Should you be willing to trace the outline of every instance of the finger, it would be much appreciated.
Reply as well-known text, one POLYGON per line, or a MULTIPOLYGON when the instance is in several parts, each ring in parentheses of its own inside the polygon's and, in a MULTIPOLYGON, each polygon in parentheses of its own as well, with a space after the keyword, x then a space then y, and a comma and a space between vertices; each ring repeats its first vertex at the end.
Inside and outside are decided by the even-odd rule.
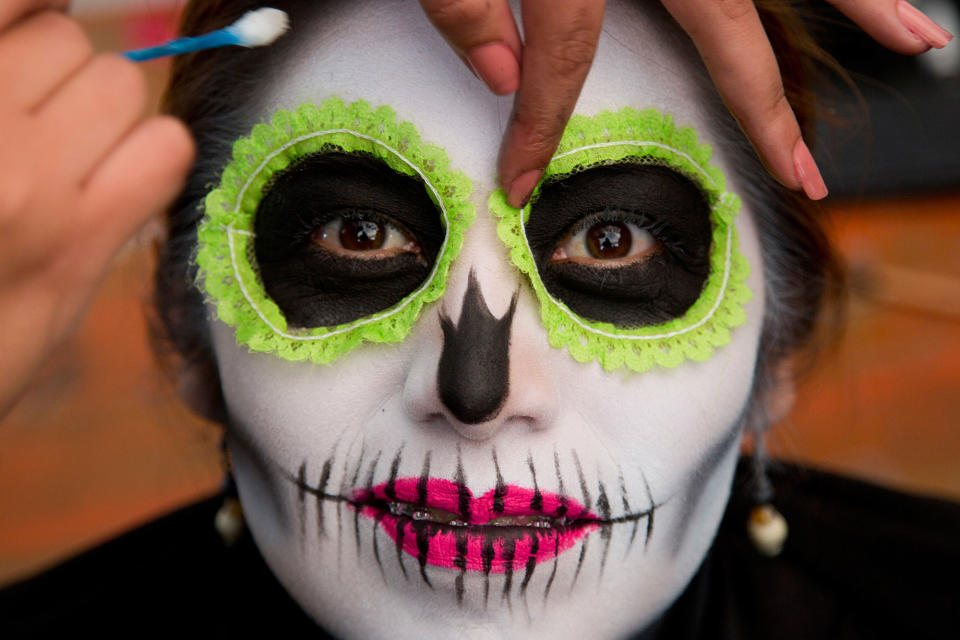
POLYGON ((0 31, 2 31, 20 19, 30 14, 46 10, 55 10, 64 11, 68 8, 69 0, 3 0, 0 4, 0 31))
POLYGON ((147 97, 146 82, 141 70, 131 62, 115 55, 101 55, 96 57, 73 77, 35 114, 40 123, 40 135, 46 145, 57 152, 51 154, 49 166, 54 173, 81 183, 87 178, 95 166, 117 143, 144 113, 147 97))
POLYGON ((829 0, 834 6, 848 17, 878 42, 888 48, 902 54, 920 54, 931 47, 942 48, 952 39, 952 35, 927 17, 905 0, 829 0))
POLYGON ((501 180, 511 205, 520 206, 527 200, 556 149, 576 102, 593 59, 602 25, 604 1, 570 0, 560 3, 549 0, 525 0, 523 4, 523 19, 526 39, 522 64, 520 85, 514 104, 512 116, 501 149, 499 168, 501 180))
POLYGON ((480 79, 496 94, 504 95, 515 92, 519 83, 522 48, 520 36, 514 18, 506 0, 420 0, 421 5, 429 19, 458 55, 462 57, 480 79))
POLYGON ((826 196, 826 188, 814 161, 802 139, 801 131, 795 115, 785 96, 778 65, 752 0, 731 0, 694 2, 690 0, 663 0, 664 5, 695 43, 721 96, 773 176, 792 189, 803 188, 809 198, 818 199, 826 196))
POLYGON ((0 41, 0 83, 6 95, 2 105, 7 109, 29 110, 36 107, 92 57, 92 47, 89 40, 77 23, 61 13, 49 11, 33 15, 10 30, 0 41))
POLYGON ((82 223, 102 230, 102 244, 110 254, 153 214, 159 211, 177 195, 192 164, 195 152, 193 141, 186 127, 177 119, 166 116, 150 118, 130 132, 96 169, 89 179, 81 196, 84 211, 89 212, 88 216, 82 223))

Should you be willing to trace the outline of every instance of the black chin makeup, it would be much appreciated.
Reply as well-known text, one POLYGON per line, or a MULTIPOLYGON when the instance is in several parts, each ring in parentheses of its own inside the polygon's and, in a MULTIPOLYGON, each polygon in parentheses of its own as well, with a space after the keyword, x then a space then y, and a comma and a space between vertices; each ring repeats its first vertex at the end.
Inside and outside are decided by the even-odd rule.
POLYGON ((547 292, 584 318, 630 328, 661 323, 682 316, 700 296, 710 273, 711 224, 710 207, 699 187, 677 171, 658 165, 624 163, 587 169, 543 184, 525 227, 532 254, 547 292), (583 244, 584 257, 569 257, 556 251, 573 244, 583 244), (643 242, 647 247, 642 253, 637 249, 643 242))
POLYGON ((256 210, 254 251, 265 291, 280 309, 292 327, 308 328, 341 324, 387 309, 417 289, 428 278, 444 239, 441 217, 423 185, 417 178, 397 173, 373 157, 358 154, 328 153, 307 156, 275 177, 256 210))

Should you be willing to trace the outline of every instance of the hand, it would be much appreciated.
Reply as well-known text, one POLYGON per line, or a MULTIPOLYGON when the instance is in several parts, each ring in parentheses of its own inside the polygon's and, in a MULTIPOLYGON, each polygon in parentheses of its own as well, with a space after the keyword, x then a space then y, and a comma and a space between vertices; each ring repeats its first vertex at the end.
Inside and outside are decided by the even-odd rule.
POLYGON ((144 75, 135 65, 115 55, 93 56, 90 43, 78 25, 60 12, 68 0, 4 0, 0 8, 0 172, 0 417, 9 409, 44 360, 70 333, 115 252, 150 216, 176 195, 193 158, 193 143, 183 124, 162 116, 142 121, 147 96, 144 75))
MULTIPOLYGON (((507 0, 420 0, 426 14, 451 45, 495 94, 516 93, 513 115, 501 149, 499 174, 510 203, 518 207, 527 200, 558 144, 591 64, 602 23, 604 0, 522 0, 522 13, 527 41, 522 44, 507 0)), ((725 102, 773 176, 790 189, 803 189, 811 199, 820 199, 828 193, 818 169, 801 136, 799 125, 786 97, 775 57, 752 0, 662 0, 665 7, 692 39, 725 102)), ((904 0, 830 0, 839 9, 879 42, 898 53, 915 54, 944 46, 953 37, 904 0)))

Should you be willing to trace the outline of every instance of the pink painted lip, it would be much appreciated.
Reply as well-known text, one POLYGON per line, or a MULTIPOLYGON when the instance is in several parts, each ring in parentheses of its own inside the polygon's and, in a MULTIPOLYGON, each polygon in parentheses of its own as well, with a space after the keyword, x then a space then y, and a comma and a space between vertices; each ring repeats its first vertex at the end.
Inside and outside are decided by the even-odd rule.
POLYGON ((523 569, 554 558, 600 526, 601 521, 583 505, 569 497, 517 486, 502 486, 475 497, 467 487, 445 478, 401 478, 366 489, 356 489, 349 503, 365 516, 375 520, 399 548, 423 564, 469 571, 500 573, 523 569), (449 524, 413 518, 409 515, 391 513, 390 504, 441 510, 459 515, 460 524, 449 524), (498 525, 489 523, 498 517, 543 516, 551 519, 551 526, 498 525))

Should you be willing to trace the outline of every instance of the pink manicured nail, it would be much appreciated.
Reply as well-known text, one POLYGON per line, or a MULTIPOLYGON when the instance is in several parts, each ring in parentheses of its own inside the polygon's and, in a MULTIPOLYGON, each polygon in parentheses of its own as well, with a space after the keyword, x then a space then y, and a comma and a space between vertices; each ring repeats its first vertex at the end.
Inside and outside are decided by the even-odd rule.
POLYGON ((827 189, 816 163, 802 137, 796 144, 793 151, 793 161, 796 175, 806 195, 812 200, 821 200, 829 193, 827 189))
POLYGON ((519 63, 516 56, 508 46, 501 42, 492 42, 475 47, 467 53, 467 58, 476 75, 497 95, 505 95, 515 92, 519 85, 519 63))
POLYGON ((951 34, 905 0, 898 0, 896 7, 899 18, 904 26, 916 37, 930 46, 938 49, 943 47, 953 38, 951 34))
POLYGON ((508 203, 515 208, 520 208, 526 203, 543 174, 543 170, 538 169, 526 172, 515 178, 509 189, 508 198, 508 203))

